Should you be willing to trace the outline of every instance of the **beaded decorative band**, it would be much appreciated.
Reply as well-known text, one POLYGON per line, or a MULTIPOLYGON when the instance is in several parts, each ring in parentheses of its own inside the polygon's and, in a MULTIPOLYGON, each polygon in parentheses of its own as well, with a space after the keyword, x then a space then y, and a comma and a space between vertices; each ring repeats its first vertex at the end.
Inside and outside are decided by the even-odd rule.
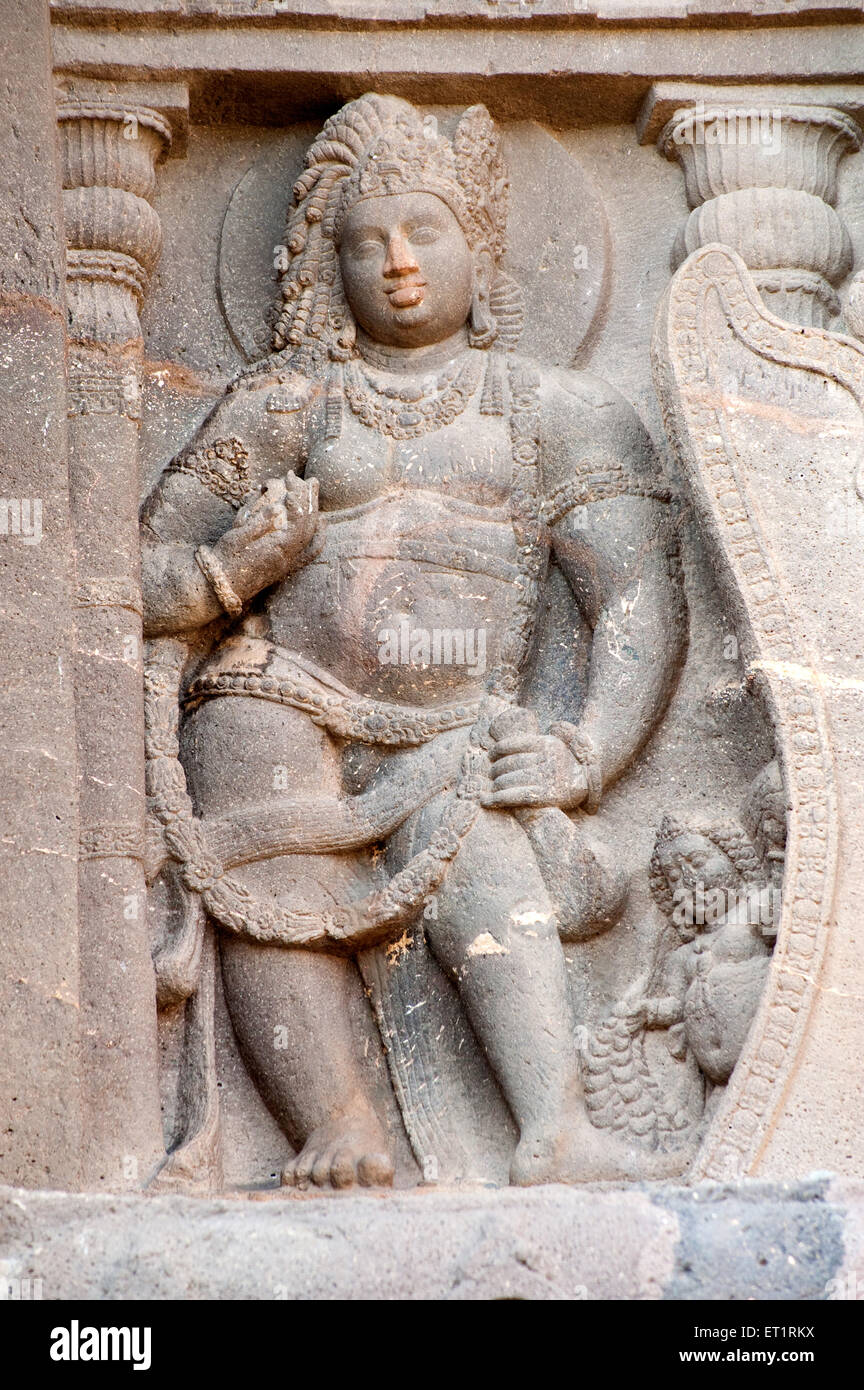
POLYGON ((554 526, 573 509, 599 501, 609 500, 622 496, 641 497, 667 503, 672 500, 672 491, 658 483, 633 475, 617 460, 609 460, 605 463, 582 461, 575 476, 562 485, 542 503, 542 520, 548 526, 554 526))
POLYGON ((215 496, 237 510, 242 504, 250 489, 250 471, 248 451, 238 438, 232 436, 225 439, 217 439, 209 445, 185 451, 167 467, 166 472, 186 474, 194 477, 215 496))
POLYGON ((564 742, 573 756, 584 770, 587 784, 587 796, 581 808, 593 815, 598 809, 602 792, 602 776, 598 757, 592 741, 586 733, 568 721, 560 721, 551 725, 549 732, 564 742))
POLYGON ((187 706, 208 698, 233 695, 250 696, 292 706, 306 712, 317 726, 325 728, 336 737, 373 746, 407 747, 421 745, 452 729, 471 726, 476 720, 479 710, 478 701, 455 707, 429 710, 400 706, 359 696, 353 698, 325 687, 301 667, 296 678, 281 678, 255 670, 250 665, 247 669, 199 675, 190 685, 185 700, 187 706))
POLYGON ((232 617, 239 617, 243 610, 243 603, 233 589, 222 566, 213 552, 203 544, 195 552, 196 563, 207 580, 224 610, 232 617))

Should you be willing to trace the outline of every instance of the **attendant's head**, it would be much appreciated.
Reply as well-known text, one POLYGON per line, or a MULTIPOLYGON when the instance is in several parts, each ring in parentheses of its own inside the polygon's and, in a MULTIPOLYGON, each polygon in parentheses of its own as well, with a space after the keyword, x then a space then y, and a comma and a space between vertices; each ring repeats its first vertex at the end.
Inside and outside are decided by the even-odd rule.
POLYGON ((733 901, 733 894, 761 878, 761 867, 753 845, 743 827, 735 821, 719 821, 704 825, 685 825, 672 816, 665 816, 658 831, 650 864, 649 881, 652 895, 659 908, 676 927, 684 940, 692 940, 700 926, 713 925, 733 901))

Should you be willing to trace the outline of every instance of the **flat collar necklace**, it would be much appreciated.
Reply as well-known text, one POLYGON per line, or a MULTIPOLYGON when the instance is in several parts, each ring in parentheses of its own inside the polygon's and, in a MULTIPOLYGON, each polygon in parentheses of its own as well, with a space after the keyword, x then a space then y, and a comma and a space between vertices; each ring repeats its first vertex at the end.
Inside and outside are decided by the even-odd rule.
POLYGON ((415 376, 428 375, 439 371, 467 353, 469 344, 465 327, 441 342, 424 347, 408 348, 376 342, 358 327, 357 336, 357 347, 361 357, 372 368, 396 374, 415 376))

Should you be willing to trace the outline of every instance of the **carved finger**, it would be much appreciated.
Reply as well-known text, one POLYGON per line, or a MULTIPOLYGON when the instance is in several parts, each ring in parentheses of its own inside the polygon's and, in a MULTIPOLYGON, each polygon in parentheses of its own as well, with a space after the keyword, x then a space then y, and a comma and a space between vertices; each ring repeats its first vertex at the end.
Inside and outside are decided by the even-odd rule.
POLYGON ((485 804, 493 807, 539 805, 543 803, 543 792, 539 786, 520 787, 514 787, 501 791, 496 790, 485 804))
POLYGON ((269 503, 281 501, 285 493, 285 486, 282 480, 271 478, 251 490, 246 499, 243 510, 251 511, 269 503))
POLYGON ((292 501, 296 501, 303 512, 309 512, 317 509, 318 501, 319 484, 317 478, 302 479, 293 473, 289 473, 285 478, 286 490, 286 503, 289 497, 292 501))
POLYGON ((515 736, 494 743, 489 751, 490 758, 494 760, 515 754, 526 753, 536 753, 543 750, 545 743, 545 736, 533 734, 513 735, 515 736))
POLYGON ((493 769, 493 792, 503 791, 515 788, 530 786, 539 786, 538 770, 535 764, 527 767, 507 772, 500 775, 493 769))
POLYGON ((255 501, 258 499, 250 498, 240 507, 235 516, 233 524, 234 529, 239 529, 247 525, 255 513, 255 501))
POLYGON ((491 774, 496 786, 501 785, 504 778, 514 773, 522 774, 522 780, 534 781, 538 772, 538 759, 536 754, 531 753, 507 755, 495 762, 491 770, 491 774), (526 779, 524 774, 529 774, 526 779))
POLYGON ((285 520, 285 513, 283 507, 279 504, 268 502, 260 506, 256 505, 251 511, 248 517, 241 523, 245 538, 251 541, 259 538, 278 528, 284 528, 285 520))

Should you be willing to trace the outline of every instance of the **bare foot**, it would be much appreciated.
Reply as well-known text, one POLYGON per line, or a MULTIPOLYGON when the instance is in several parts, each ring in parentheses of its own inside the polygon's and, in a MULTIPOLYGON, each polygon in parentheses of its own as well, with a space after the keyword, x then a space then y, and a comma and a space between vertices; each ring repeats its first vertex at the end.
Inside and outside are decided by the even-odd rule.
POLYGON ((558 1129, 523 1133, 511 1164, 510 1183, 522 1186, 557 1182, 568 1183, 599 1181, 654 1181, 681 1175, 687 1159, 680 1153, 669 1154, 641 1149, 626 1143, 616 1134, 593 1127, 584 1112, 558 1129))
POLYGON ((375 1114, 368 1112, 360 1115, 335 1119, 313 1131, 308 1138, 300 1154, 285 1166, 281 1180, 283 1185, 304 1189, 312 1182, 317 1186, 344 1189, 358 1183, 363 1186, 392 1186, 394 1165, 389 1141, 375 1114))

